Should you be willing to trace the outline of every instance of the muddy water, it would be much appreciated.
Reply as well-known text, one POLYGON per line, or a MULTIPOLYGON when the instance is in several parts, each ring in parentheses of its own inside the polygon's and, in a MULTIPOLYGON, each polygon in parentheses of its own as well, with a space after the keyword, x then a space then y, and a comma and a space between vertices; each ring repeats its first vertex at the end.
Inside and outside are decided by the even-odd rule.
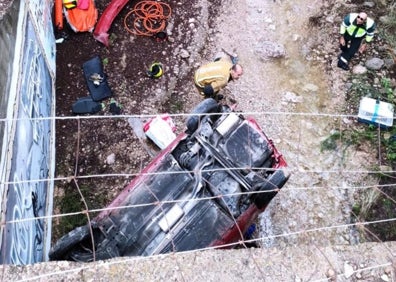
POLYGON ((320 1, 295 0, 291 1, 282 0, 270 1, 247 0, 230 2, 219 20, 219 30, 215 39, 221 47, 237 53, 244 68, 244 76, 238 81, 229 85, 229 91, 239 103, 239 109, 249 115, 253 115, 259 122, 265 131, 283 153, 287 159, 292 175, 289 181, 268 208, 261 221, 262 244, 267 246, 297 244, 349 244, 357 241, 356 232, 345 225, 349 223, 354 189, 358 185, 375 184, 375 180, 368 178, 365 172, 366 168, 362 164, 371 158, 370 152, 357 152, 350 150, 321 151, 321 142, 335 130, 341 130, 349 121, 335 112, 331 93, 330 84, 321 64, 310 61, 308 42, 313 35, 308 27, 308 19, 320 9, 320 1), (285 58, 275 59, 266 59, 257 55, 257 49, 263 41, 275 42, 284 46, 287 54, 285 58))

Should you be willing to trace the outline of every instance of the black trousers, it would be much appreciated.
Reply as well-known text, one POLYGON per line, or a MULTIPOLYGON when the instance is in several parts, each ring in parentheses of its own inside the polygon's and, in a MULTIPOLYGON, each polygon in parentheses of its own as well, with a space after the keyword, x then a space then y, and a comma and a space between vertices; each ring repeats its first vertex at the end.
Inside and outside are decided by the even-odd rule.
POLYGON ((359 49, 361 42, 364 37, 358 37, 360 38, 353 37, 347 33, 345 33, 344 36, 345 41, 345 45, 344 46, 340 45, 340 48, 342 52, 340 56, 341 57, 345 59, 345 60, 349 62, 359 49))

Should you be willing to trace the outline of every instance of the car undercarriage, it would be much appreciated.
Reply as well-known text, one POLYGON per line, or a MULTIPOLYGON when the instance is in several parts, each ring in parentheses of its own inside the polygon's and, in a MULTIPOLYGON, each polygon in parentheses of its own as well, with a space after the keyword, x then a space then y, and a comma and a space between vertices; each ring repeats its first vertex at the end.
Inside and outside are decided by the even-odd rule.
POLYGON ((221 105, 212 99, 205 99, 196 109, 187 121, 187 130, 157 156, 146 169, 127 186, 108 208, 86 225, 75 229, 58 240, 50 252, 50 259, 55 260, 63 259, 79 261, 90 261, 121 256, 144 256, 214 247, 231 247, 236 243, 244 240, 244 234, 286 182, 289 177, 285 160, 253 119, 246 119, 227 106, 221 105))

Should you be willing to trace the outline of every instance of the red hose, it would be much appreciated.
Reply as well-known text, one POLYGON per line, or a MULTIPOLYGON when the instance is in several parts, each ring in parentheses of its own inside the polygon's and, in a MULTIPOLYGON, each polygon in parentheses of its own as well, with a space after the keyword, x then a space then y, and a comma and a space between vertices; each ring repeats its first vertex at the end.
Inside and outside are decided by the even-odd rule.
POLYGON ((55 0, 54 12, 55 16, 54 15, 55 25, 58 30, 64 29, 63 28, 63 7, 62 0, 55 0))
POLYGON ((109 36, 108 31, 114 19, 129 1, 130 0, 113 0, 107 7, 101 16, 94 30, 93 35, 96 40, 102 43, 107 47, 109 46, 109 36))

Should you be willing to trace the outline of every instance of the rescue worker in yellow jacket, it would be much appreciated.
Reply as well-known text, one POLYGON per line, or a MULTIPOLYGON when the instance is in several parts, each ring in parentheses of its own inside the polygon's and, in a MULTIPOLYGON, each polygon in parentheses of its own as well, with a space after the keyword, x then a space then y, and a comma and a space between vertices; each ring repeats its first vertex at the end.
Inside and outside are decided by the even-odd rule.
POLYGON ((198 89, 199 93, 206 98, 214 98, 220 101, 223 97, 223 95, 218 94, 220 90, 227 86, 230 81, 239 79, 243 73, 243 69, 241 65, 234 63, 230 56, 227 55, 216 59, 212 62, 206 64, 202 66, 195 72, 194 79, 195 84, 198 89))
POLYGON ((361 12, 359 13, 351 13, 346 15, 340 27, 340 39, 339 37, 340 48, 342 52, 339 57, 337 66, 345 70, 349 70, 348 63, 356 53, 358 51, 362 54, 366 49, 368 43, 372 42, 376 25, 373 19, 369 18, 365 12, 361 12))

